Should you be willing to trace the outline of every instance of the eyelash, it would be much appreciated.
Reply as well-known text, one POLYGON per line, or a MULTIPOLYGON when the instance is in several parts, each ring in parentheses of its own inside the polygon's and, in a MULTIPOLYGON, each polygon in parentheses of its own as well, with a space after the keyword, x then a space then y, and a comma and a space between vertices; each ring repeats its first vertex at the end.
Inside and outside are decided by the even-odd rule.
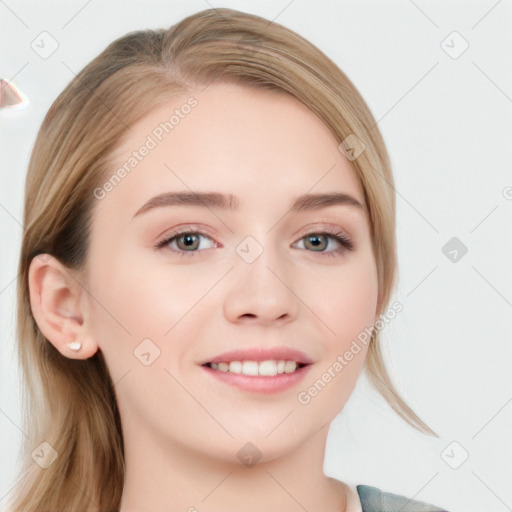
MULTIPOLYGON (((323 256, 333 257, 346 251, 354 251, 354 245, 350 239, 343 233, 335 229, 324 229, 320 231, 313 231, 302 236, 299 240, 315 235, 326 236, 338 242, 341 246, 340 248, 329 251, 308 251, 311 252, 320 254, 323 256)), ((191 229, 187 227, 187 228, 175 232, 171 232, 165 239, 155 244, 156 249, 163 249, 169 245, 174 240, 180 236, 185 234, 192 235, 199 235, 211 239, 210 236, 203 232, 191 229)), ((181 257, 195 257, 201 250, 187 251, 171 249, 172 251, 177 253, 181 257)))

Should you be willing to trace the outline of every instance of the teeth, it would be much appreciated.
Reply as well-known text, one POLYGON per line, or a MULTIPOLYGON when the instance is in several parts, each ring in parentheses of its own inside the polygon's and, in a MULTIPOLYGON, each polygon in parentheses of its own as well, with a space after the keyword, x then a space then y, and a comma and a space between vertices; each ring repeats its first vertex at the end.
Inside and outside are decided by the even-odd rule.
POLYGON ((209 364, 211 368, 221 371, 254 376, 274 376, 278 374, 289 373, 296 371, 298 367, 298 363, 294 361, 276 360, 268 360, 260 362, 250 361, 237 361, 213 363, 209 364))
POLYGON ((297 363, 293 361, 286 361, 284 368, 284 372, 286 373, 290 373, 294 372, 297 368, 297 363))
POLYGON ((264 361, 259 364, 259 375, 266 376, 273 376, 277 374, 277 362, 275 361, 269 360, 271 361, 264 361))
POLYGON ((220 362, 219 364, 218 362, 218 370, 225 372, 227 372, 229 370, 229 366, 228 364, 224 362, 220 362))
POLYGON ((229 371, 233 373, 241 373, 242 371, 242 363, 239 361, 233 361, 229 363, 229 371))
POLYGON ((242 366, 241 371, 242 374, 255 376, 259 374, 258 366, 259 366, 257 362, 253 361, 245 361, 240 365, 242 366))

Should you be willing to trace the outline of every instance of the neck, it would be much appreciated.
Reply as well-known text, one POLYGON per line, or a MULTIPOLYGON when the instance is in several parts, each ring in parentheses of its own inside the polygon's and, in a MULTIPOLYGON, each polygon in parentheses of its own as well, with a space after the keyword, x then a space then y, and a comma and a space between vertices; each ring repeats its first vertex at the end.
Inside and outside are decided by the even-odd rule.
POLYGON ((136 428, 126 429, 124 433, 126 473, 120 512, 139 512, 145 510, 156 512, 223 512, 234 509, 239 512, 274 511, 304 512, 304 510, 321 510, 325 512, 344 512, 346 508, 346 488, 343 483, 326 476, 323 472, 323 463, 328 429, 326 425, 292 452, 265 462, 261 462, 251 466, 213 459, 206 454, 194 452, 189 449, 166 440, 164 450, 162 442, 157 442, 149 435, 142 436, 136 428))

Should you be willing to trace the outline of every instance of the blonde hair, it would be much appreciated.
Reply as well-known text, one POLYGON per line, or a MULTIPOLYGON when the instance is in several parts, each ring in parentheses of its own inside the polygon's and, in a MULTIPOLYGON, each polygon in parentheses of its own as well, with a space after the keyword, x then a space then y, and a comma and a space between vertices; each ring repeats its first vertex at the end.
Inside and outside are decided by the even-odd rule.
MULTIPOLYGON (((52 254, 70 269, 80 269, 87 255, 90 216, 94 203, 93 191, 111 168, 111 156, 127 129, 152 109, 176 95, 216 82, 231 82, 289 93, 303 103, 323 121, 339 143, 351 134, 363 142, 365 149, 351 164, 361 184, 369 214, 373 247, 378 275, 378 314, 387 307, 396 277, 395 198, 389 159, 382 137, 364 100, 343 72, 314 45, 287 28, 259 17, 229 9, 209 9, 188 17, 168 29, 131 32, 112 43, 74 78, 51 106, 40 129, 31 157, 26 182, 24 221, 25 231, 20 255, 18 289, 18 322, 19 358, 24 380, 24 424, 28 436, 24 446, 22 476, 16 488, 12 504, 14 512, 119 510, 125 469, 122 433, 114 388, 101 351, 85 361, 65 357, 42 335, 32 315, 29 302, 28 269, 32 259, 39 254, 52 254), (42 469, 32 461, 31 452, 42 442, 48 442, 59 455, 48 468, 42 469)), ((395 389, 384 364, 377 331, 373 331, 365 364, 370 381, 398 415, 419 431, 438 437, 408 406, 395 389)))

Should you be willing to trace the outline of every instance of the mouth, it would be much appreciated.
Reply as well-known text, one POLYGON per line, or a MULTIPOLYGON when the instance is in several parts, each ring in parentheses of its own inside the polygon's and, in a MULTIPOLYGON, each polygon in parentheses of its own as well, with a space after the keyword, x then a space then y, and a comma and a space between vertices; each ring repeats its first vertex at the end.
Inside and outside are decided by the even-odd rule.
POLYGON ((296 386, 304 378, 314 363, 307 355, 298 350, 287 347, 276 347, 271 349, 251 348, 226 352, 215 357, 202 362, 200 366, 207 375, 223 385, 235 387, 246 392, 269 394, 283 392, 296 386))
POLYGON ((265 360, 261 361, 243 360, 212 362, 205 363, 201 366, 206 366, 214 370, 226 373, 230 373, 251 376, 271 377, 283 374, 291 374, 312 363, 303 363, 299 361, 280 359, 282 360, 265 360))

